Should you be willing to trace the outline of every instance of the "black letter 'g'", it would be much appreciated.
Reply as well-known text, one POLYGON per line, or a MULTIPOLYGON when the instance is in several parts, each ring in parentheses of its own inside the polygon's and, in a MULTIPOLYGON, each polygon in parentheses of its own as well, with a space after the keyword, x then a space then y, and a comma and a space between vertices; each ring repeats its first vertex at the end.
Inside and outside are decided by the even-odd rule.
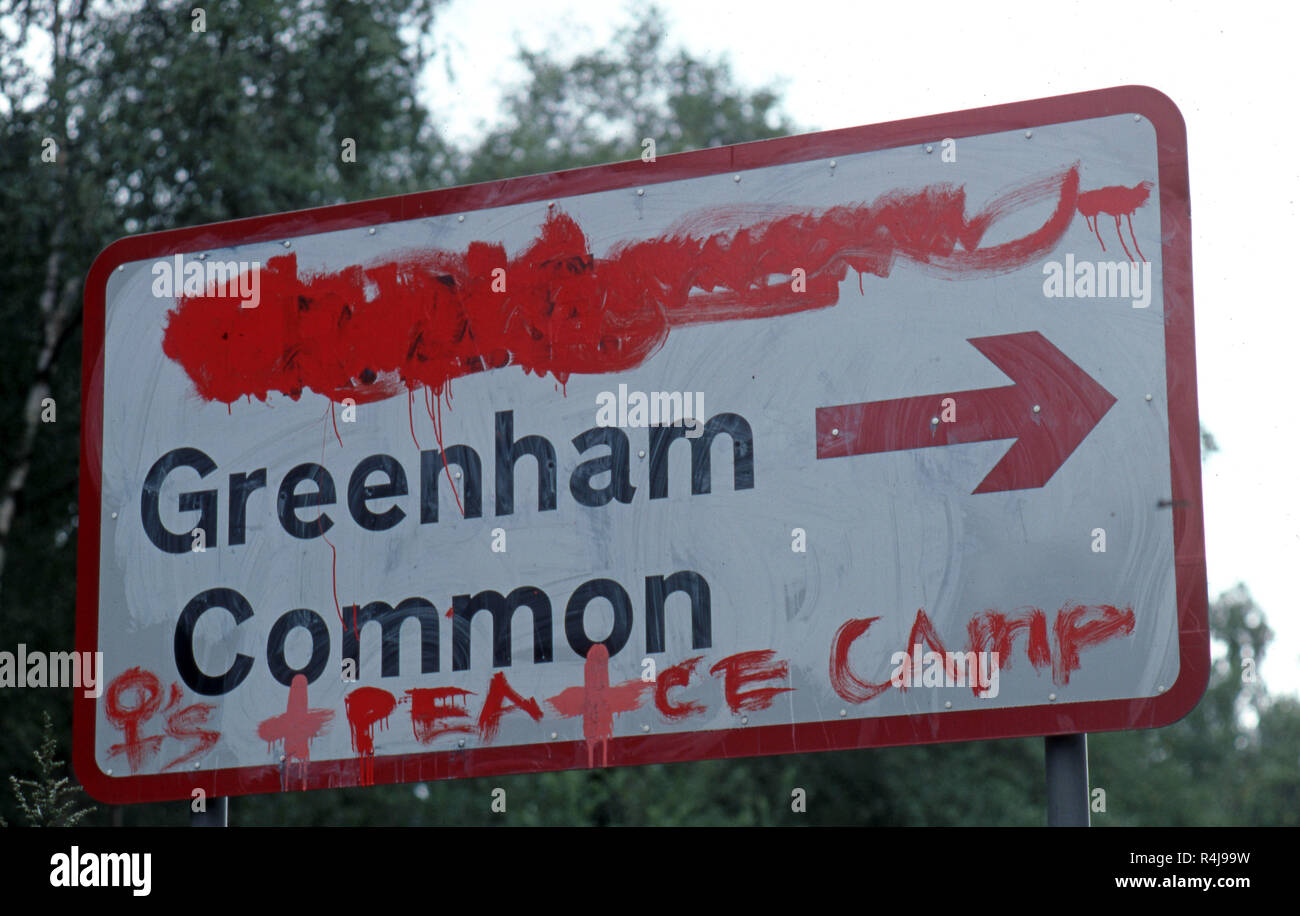
MULTIPOLYGON (((142 489, 141 510, 142 523, 147 536, 154 545, 163 551, 177 554, 190 552, 192 548, 191 532, 177 534, 167 530, 162 523, 159 511, 160 491, 166 477, 173 469, 183 466, 196 470, 201 478, 216 470, 216 465, 208 455, 196 448, 182 447, 171 451, 161 457, 151 468, 147 475, 142 489)), ((180 493, 179 508, 183 511, 200 510, 199 522, 195 527, 204 530, 205 544, 216 545, 216 528, 217 494, 215 490, 180 493)))

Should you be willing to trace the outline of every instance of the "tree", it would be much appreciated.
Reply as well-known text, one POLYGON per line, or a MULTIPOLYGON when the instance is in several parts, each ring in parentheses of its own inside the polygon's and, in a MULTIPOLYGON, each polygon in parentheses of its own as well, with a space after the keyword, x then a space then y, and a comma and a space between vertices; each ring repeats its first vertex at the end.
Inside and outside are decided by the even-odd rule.
MULTIPOLYGON (((414 98, 423 54, 401 36, 427 33, 439 0, 369 2, 237 0, 208 7, 201 32, 190 5, 174 2, 123 5, 51 0, 2 0, 0 36, 0 203, 9 218, 7 257, 0 262, 0 318, 11 331, 0 343, 0 420, 11 434, 0 440, 0 590, 8 639, 51 650, 71 645, 74 615, 82 281, 97 251, 120 235, 412 190, 445 177, 446 153, 414 98), (23 53, 31 35, 49 38, 48 76, 26 65, 23 53), (343 140, 356 140, 355 162, 343 160, 343 140), (46 399, 53 399, 55 422, 44 422, 46 399)), ((15 749, 36 739, 35 709, 49 708, 61 733, 69 720, 66 699, 0 692, 0 718, 11 740, 0 747, 0 768, 10 772, 22 766, 15 749)))
POLYGON ((745 88, 738 86, 726 61, 705 61, 667 45, 664 13, 649 5, 630 26, 619 30, 609 48, 578 55, 570 62, 561 62, 546 53, 519 52, 527 73, 525 83, 505 99, 503 118, 468 155, 459 156, 461 181, 476 182, 642 157, 646 138, 654 140, 657 155, 783 136, 796 129, 779 111, 779 95, 774 87, 745 88))
MULTIPOLYGON (((73 826, 94 811, 94 807, 75 809, 83 794, 62 774, 63 762, 55 759, 58 745, 53 723, 48 713, 43 713, 42 743, 34 753, 38 776, 36 780, 20 779, 10 775, 10 782, 19 809, 30 826, 73 826)), ((0 817, 0 826, 8 826, 4 819, 0 817)))

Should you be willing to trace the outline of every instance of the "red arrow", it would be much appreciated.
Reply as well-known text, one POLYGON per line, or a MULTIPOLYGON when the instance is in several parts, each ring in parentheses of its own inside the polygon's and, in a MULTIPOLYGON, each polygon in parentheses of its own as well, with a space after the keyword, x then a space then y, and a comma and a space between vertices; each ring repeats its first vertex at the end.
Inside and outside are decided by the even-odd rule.
POLYGON ((1015 383, 1001 387, 820 408, 816 410, 817 449, 818 459, 1007 439, 1017 440, 973 493, 1042 488, 1117 400, 1037 331, 968 339, 971 343, 1015 383), (933 422, 945 414, 943 400, 953 398, 956 420, 933 422))

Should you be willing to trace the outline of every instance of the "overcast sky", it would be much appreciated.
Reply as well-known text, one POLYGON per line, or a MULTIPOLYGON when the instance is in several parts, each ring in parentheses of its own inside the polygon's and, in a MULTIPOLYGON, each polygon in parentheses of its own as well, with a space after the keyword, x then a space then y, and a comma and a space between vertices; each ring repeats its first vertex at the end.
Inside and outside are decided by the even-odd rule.
MULTIPOLYGON (((1187 121, 1191 173, 1197 352, 1201 418, 1222 449, 1205 466, 1205 513, 1211 596, 1244 580, 1277 635, 1261 671, 1272 692, 1300 691, 1300 625, 1288 583, 1300 560, 1300 501, 1296 484, 1297 440, 1291 401, 1297 370, 1297 297, 1286 271, 1299 262, 1284 249, 1297 224, 1296 59, 1291 18, 1281 19, 1282 4, 1162 2, 1016 3, 803 1, 791 3, 664 0, 670 43, 684 45, 697 55, 726 55, 742 83, 781 82, 787 113, 808 130, 847 127, 1125 84, 1153 85, 1176 101, 1187 121)), ((601 0, 541 2, 453 0, 437 22, 445 61, 453 66, 454 83, 438 65, 428 71, 427 101, 452 138, 467 139, 495 112, 505 86, 523 75, 512 59, 515 44, 566 54, 604 42, 632 11, 601 0)))

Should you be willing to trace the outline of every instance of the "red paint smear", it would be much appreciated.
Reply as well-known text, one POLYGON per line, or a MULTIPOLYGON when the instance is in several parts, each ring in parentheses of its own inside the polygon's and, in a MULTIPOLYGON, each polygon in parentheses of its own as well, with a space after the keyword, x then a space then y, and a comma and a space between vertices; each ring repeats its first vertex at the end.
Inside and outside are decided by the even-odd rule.
POLYGON ((1062 608, 1058 613, 1054 628, 1058 646, 1058 658, 1053 667, 1053 680, 1060 685, 1068 685, 1071 671, 1079 668, 1079 650, 1100 643, 1120 634, 1129 635, 1134 630, 1135 616, 1130 606, 1121 611, 1112 605, 1090 606, 1077 605, 1062 608), (1084 616, 1100 612, 1101 617, 1084 623, 1078 623, 1084 616))
POLYGON ((770 707, 776 696, 783 692, 794 691, 793 687, 763 688, 742 692, 740 688, 750 682, 788 678, 788 662, 783 660, 774 664, 768 664, 775 654, 774 650, 760 650, 738 653, 727 657, 710 667, 710 674, 723 676, 725 701, 734 714, 745 710, 756 711, 770 707))
POLYGON ((286 765, 292 765, 296 760, 299 764, 303 789, 306 785, 306 771, 310 758, 310 742, 321 735, 329 722, 334 718, 335 711, 324 708, 308 708, 308 684, 305 675, 297 673, 291 681, 285 713, 267 719, 258 724, 257 735, 268 744, 268 751, 273 749, 275 742, 282 741, 286 765))
MULTIPOLYGON (((1023 630, 1027 636, 1027 656, 1032 666, 1037 669, 1051 665, 1051 656, 1045 615, 1040 609, 1030 608, 1023 614, 1009 621, 1004 614, 991 610, 971 619, 967 628, 969 649, 978 653, 993 652, 997 654, 996 667, 999 671, 1012 668, 1012 655, 1016 637, 1023 630)), ((973 694, 979 695, 981 689, 977 682, 971 686, 973 694)))
POLYGON ((459 732, 468 733, 474 730, 471 724, 444 725, 441 720, 470 717, 465 708, 456 705, 458 699, 473 695, 472 691, 454 687, 408 689, 406 693, 410 700, 413 735, 421 744, 429 744, 440 735, 459 732))
POLYGON ((1077 210, 1085 216, 1104 252, 1106 248, 1099 232, 1099 213, 1106 213, 1114 218, 1117 235, 1127 255, 1132 259, 1120 229, 1121 216, 1126 219, 1134 246, 1142 260, 1146 261, 1139 248, 1132 227, 1132 216, 1136 209, 1144 205, 1149 198, 1153 185, 1152 181, 1144 181, 1132 187, 1111 186, 1078 194, 1077 210))
MULTIPOLYGON (((330 548, 332 553, 331 568, 332 592, 338 616, 341 624, 344 623, 341 611, 341 607, 337 593, 337 575, 336 571, 337 561, 337 552, 335 546, 323 533, 323 521, 320 526, 322 528, 321 537, 330 548)), ((356 632, 355 620, 354 622, 354 635, 356 632)))
POLYGON ((372 687, 360 687, 350 692, 345 698, 346 715, 349 723, 353 750, 360 755, 361 785, 373 785, 374 730, 377 723, 381 729, 387 727, 387 719, 397 704, 393 694, 381 689, 372 687))
POLYGON ((140 737, 141 724, 156 713, 161 705, 162 688, 157 676, 139 667, 132 667, 113 680, 106 691, 105 712, 109 721, 123 732, 124 741, 109 747, 109 757, 125 754, 131 771, 136 773, 145 761, 159 751, 163 739, 162 735, 140 737), (134 690, 136 702, 131 706, 124 703, 124 695, 134 690))
POLYGON ((580 687, 569 687, 546 702, 564 718, 582 717, 584 737, 586 741, 589 767, 594 766, 594 751, 597 744, 602 748, 602 766, 608 765, 607 742, 612 735, 613 719, 617 714, 634 710, 640 706, 643 695, 654 688, 654 683, 633 679, 614 686, 610 686, 608 670, 609 656, 606 645, 599 643, 591 646, 584 662, 584 685, 580 687))
MULTIPOLYGON (((1027 608, 1023 614, 1009 621, 1003 614, 990 610, 972 618, 968 624, 968 652, 998 652, 997 670, 1011 667, 1011 655, 1017 635, 1023 631, 1027 634, 1027 656, 1035 669, 1052 665, 1052 680, 1060 686, 1068 685, 1071 671, 1080 668, 1079 650, 1102 643, 1120 634, 1131 635, 1136 619, 1130 606, 1121 611, 1110 605, 1091 606, 1067 605, 1058 612, 1054 630, 1058 646, 1057 659, 1053 660, 1050 652, 1045 615, 1039 608, 1027 608), (1088 615, 1101 615, 1083 623, 1078 622, 1088 615)), ((893 686, 892 680, 874 684, 859 679, 850 669, 848 655, 851 646, 879 617, 848 620, 838 629, 833 639, 830 657, 830 684, 837 694, 849 702, 864 703, 893 686)), ((924 609, 918 609, 904 652, 907 658, 898 672, 903 681, 900 689, 918 685, 918 677, 912 670, 912 647, 919 643, 944 656, 947 676, 955 679, 957 659, 949 659, 924 609)), ((971 690, 978 697, 982 689, 976 683, 971 690)))
POLYGON ((663 237, 622 243, 598 260, 575 219, 557 210, 548 215, 537 238, 512 259, 500 243, 472 242, 462 254, 432 249, 394 261, 300 276, 295 253, 273 258, 260 269, 260 307, 246 310, 238 298, 212 295, 181 298, 169 317, 162 349, 186 370, 202 399, 230 404, 239 397, 266 398, 277 390, 296 400, 308 389, 334 400, 378 401, 423 386, 438 392, 453 378, 513 365, 564 384, 573 373, 607 373, 634 368, 661 346, 671 328, 696 323, 758 318, 828 307, 838 300, 840 283, 850 270, 887 278, 899 257, 957 276, 1013 271, 1052 249, 1068 229, 1078 198, 1078 165, 1061 173, 1023 183, 967 219, 965 188, 947 184, 885 194, 871 203, 784 216, 736 230, 734 214, 721 208, 694 216, 663 237), (1019 239, 988 247, 979 244, 992 224, 1031 205, 1056 199, 1056 209, 1040 228, 1019 239), (509 291, 492 291, 492 270, 505 266, 509 291), (796 266, 806 271, 806 292, 793 292, 789 278, 796 266))
POLYGON ((662 671, 655 680, 655 706, 664 717, 670 720, 679 720, 694 715, 701 714, 706 710, 703 705, 691 702, 679 704, 672 704, 668 696, 668 691, 674 688, 687 686, 696 666, 703 656, 695 656, 662 671))
POLYGON ((888 689, 892 683, 888 681, 874 684, 860 679, 851 671, 848 660, 848 653, 853 643, 868 630, 879 617, 849 620, 838 629, 833 639, 829 670, 830 684, 837 695, 850 702, 859 703, 866 702, 888 689))
POLYGON ((408 420, 412 439, 417 451, 421 448, 415 433, 413 415, 414 393, 414 389, 408 389, 408 420))
POLYGON ((213 730, 202 729, 197 726, 207 724, 217 704, 196 703, 179 710, 167 719, 164 728, 167 735, 175 739, 183 741, 193 739, 195 743, 191 749, 164 766, 163 769, 169 769, 188 762, 206 752, 220 740, 220 733, 213 730))
POLYGON ((906 648, 907 658, 900 672, 902 683, 901 690, 906 692, 910 685, 919 685, 921 672, 913 670, 913 646, 920 644, 928 646, 930 650, 941 655, 945 661, 945 676, 947 684, 955 681, 957 668, 956 660, 948 656, 946 648, 935 631, 932 623, 922 609, 918 609, 914 623, 909 635, 906 648))
POLYGON ((182 699, 182 689, 178 683, 174 682, 170 685, 169 692, 169 698, 167 703, 163 708, 163 713, 170 709, 182 699))
MULTIPOLYGON (((434 389, 434 404, 430 402, 430 390, 427 386, 424 390, 426 406, 434 429, 435 437, 446 475, 459 511, 463 519, 464 515, 463 506, 453 479, 450 472, 443 442, 441 410, 441 399, 442 389, 434 389), (435 404, 437 415, 435 419, 434 405, 435 404)), ((449 408, 451 398, 449 382, 445 389, 449 408)), ((434 486, 438 485, 435 479, 434 486)))
POLYGON ((542 717, 542 710, 534 698, 525 699, 511 687, 502 672, 496 672, 491 679, 489 690, 478 720, 478 729, 483 742, 491 742, 498 733, 501 719, 505 713, 515 709, 525 712, 535 721, 540 721, 542 717), (511 706, 505 706, 508 701, 511 706))

